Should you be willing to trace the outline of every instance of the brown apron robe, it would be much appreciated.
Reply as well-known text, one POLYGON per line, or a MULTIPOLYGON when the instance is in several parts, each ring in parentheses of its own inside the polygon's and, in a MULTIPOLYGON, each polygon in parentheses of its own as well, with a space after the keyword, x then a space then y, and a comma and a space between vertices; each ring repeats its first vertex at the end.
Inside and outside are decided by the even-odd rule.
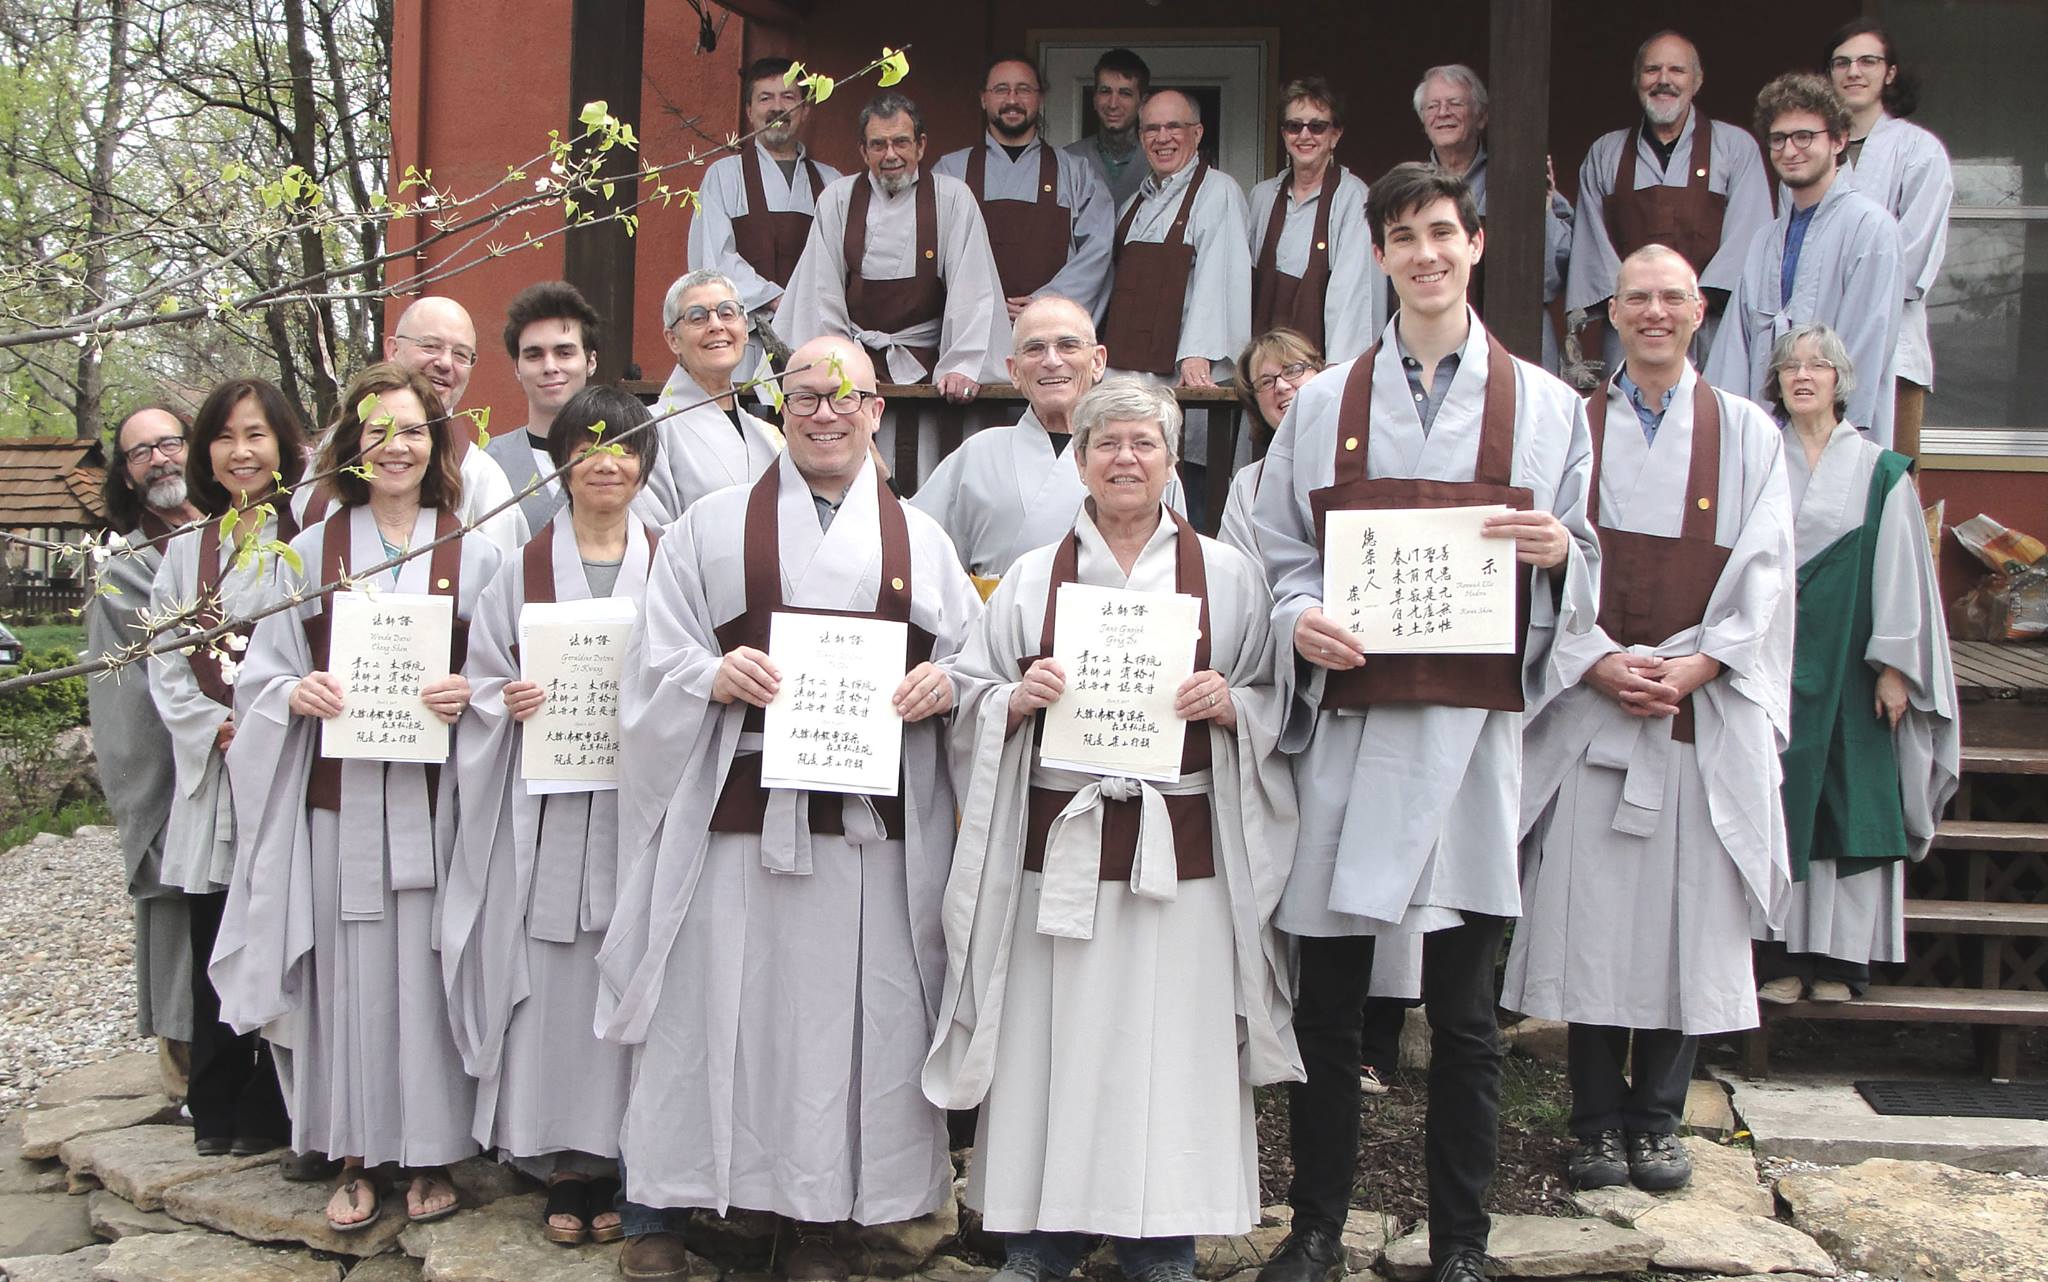
MULTIPOLYGON (((1211 802, 1208 794, 1163 794, 1172 829, 1178 880, 1195 880, 1216 875, 1211 802)), ((1139 835, 1142 801, 1104 799, 1099 880, 1129 882, 1133 872, 1139 835)), ((1205 567, 1196 531, 1180 514, 1164 509, 1177 527, 1176 587, 1179 592, 1201 598, 1201 609, 1194 672, 1210 668, 1210 619, 1205 567)), ((1023 869, 1042 873, 1050 827, 1077 793, 1032 785, 1029 790, 1023 869)), ((1053 655, 1058 587, 1077 580, 1078 538, 1071 530, 1058 546, 1052 564, 1041 636, 1041 653, 1020 658, 1022 669, 1053 655)), ((1191 721, 1186 724, 1180 769, 1183 775, 1212 768, 1208 723, 1191 721)))
POLYGON ((1039 192, 1034 203, 1008 199, 989 200, 986 194, 987 139, 971 150, 964 177, 982 212, 1005 298, 1026 297, 1047 286, 1065 265, 1071 238, 1071 213, 1057 201, 1058 164, 1055 150, 1040 140, 1039 192))
MULTIPOLYGON (((1695 383, 1691 452, 1681 533, 1673 538, 1605 527, 1599 520, 1601 464, 1611 379, 1587 405, 1594 458, 1586 514, 1597 531, 1602 554, 1599 625, 1617 645, 1654 647, 1683 630, 1699 626, 1732 549, 1715 544, 1721 451, 1721 418, 1717 400, 1704 378, 1695 383)), ((1687 696, 1673 722, 1672 737, 1679 742, 1695 742, 1694 696, 1687 696)))
MULTIPOLYGON (((757 148, 750 143, 739 153, 748 212, 731 220, 735 248, 743 259, 765 278, 785 288, 807 242, 813 216, 802 212, 770 210, 766 200, 757 148)), ((807 173, 814 203, 826 185, 815 164, 807 154, 800 162, 807 173)))
MULTIPOLYGON (((872 177, 857 176, 847 212, 842 249, 846 268, 845 300, 849 319, 859 328, 890 334, 943 317, 947 295, 937 267, 938 221, 933 175, 924 172, 915 185, 916 255, 914 275, 902 278, 871 281, 860 275, 866 246, 867 217, 873 189, 872 177)), ((935 368, 939 353, 937 347, 909 349, 928 370, 935 368)))
POLYGON ((1182 313, 1195 255, 1195 246, 1185 243, 1185 231, 1209 166, 1200 159, 1163 242, 1125 243, 1143 199, 1133 200, 1120 221, 1113 250, 1114 282, 1101 337, 1114 367, 1170 377, 1176 372, 1182 313))
MULTIPOLYGON (((1307 336, 1321 352, 1325 346, 1326 299, 1330 270, 1329 249, 1329 224, 1343 170, 1335 161, 1327 164, 1319 196, 1309 257, 1301 277, 1291 276, 1277 269, 1277 244, 1285 224, 1292 185, 1291 173, 1284 177, 1276 194, 1252 277, 1252 332, 1255 336, 1283 326, 1307 336)), ((1369 300, 1357 300, 1360 306, 1369 305, 1369 300)))
MULTIPOLYGON (((827 610, 783 604, 778 511, 780 468, 770 467, 754 485, 749 495, 744 526, 746 609, 713 630, 722 654, 743 646, 768 651, 771 615, 780 612, 895 621, 907 624, 906 671, 930 659, 936 638, 910 621, 913 596, 912 557, 907 524, 901 504, 877 475, 881 541, 881 581, 875 608, 869 611, 827 610)), ((758 751, 736 754, 708 824, 711 832, 760 835, 766 819, 770 791, 761 785, 761 755, 758 751)), ((844 836, 843 794, 815 791, 808 795, 808 828, 814 834, 844 836)), ((870 796, 887 840, 901 840, 906 833, 901 778, 896 796, 870 796)), ((763 709, 749 705, 742 731, 759 734, 764 727, 763 709)))
MULTIPOLYGON (((191 623, 202 631, 211 630, 222 622, 219 594, 221 576, 219 519, 207 520, 201 529, 195 602, 191 623)), ((227 635, 239 636, 246 643, 253 634, 254 622, 240 625, 214 642, 193 646, 186 652, 189 664, 202 693, 222 707, 232 710, 234 703, 234 687, 223 676, 218 647, 227 635)), ((288 503, 277 503, 278 539, 288 542, 299 533, 288 503)))
POLYGON ((1687 182, 1680 188, 1660 183, 1639 189, 1635 182, 1643 127, 1640 123, 1623 142, 1614 188, 1605 201, 1605 220, 1618 260, 1651 243, 1663 244, 1679 252, 1697 272, 1703 273, 1719 248, 1728 195, 1709 190, 1709 169, 1712 145, 1711 122, 1696 110, 1687 182))
MULTIPOLYGON (((1400 477, 1368 478, 1373 371, 1382 343, 1378 342, 1352 365, 1340 403, 1333 485, 1309 492, 1319 542, 1323 542, 1328 511, 1502 505, 1523 511, 1534 506, 1532 490, 1511 484, 1516 422, 1516 373, 1511 356, 1489 332, 1487 336, 1489 367, 1483 403, 1481 437, 1472 482, 1400 477)), ((1518 561, 1516 650, 1511 654, 1374 654, 1362 668, 1327 672, 1323 708, 1362 708, 1381 703, 1422 703, 1518 712, 1524 709, 1522 670, 1529 614, 1529 576, 1518 561)))

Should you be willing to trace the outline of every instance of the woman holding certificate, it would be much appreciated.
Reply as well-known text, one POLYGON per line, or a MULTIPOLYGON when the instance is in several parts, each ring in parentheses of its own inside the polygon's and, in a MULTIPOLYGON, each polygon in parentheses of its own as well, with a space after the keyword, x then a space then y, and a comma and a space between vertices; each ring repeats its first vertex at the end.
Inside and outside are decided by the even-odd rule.
MULTIPOLYGON (((161 881, 186 892, 193 957, 194 1028, 188 1102, 199 1155, 250 1154, 274 1148, 287 1138, 289 1125, 269 1049, 256 1034, 239 1035, 218 1020, 219 1002, 206 971, 224 909, 235 858, 235 824, 224 756, 235 735, 234 702, 236 671, 252 630, 247 626, 190 650, 162 653, 147 665, 150 690, 172 744, 177 783, 164 840, 161 881)), ((275 487, 295 485, 304 469, 305 434, 297 412, 276 386, 255 377, 223 382, 208 395, 194 419, 185 474, 188 498, 207 521, 169 541, 152 587, 151 610, 159 620, 182 616, 197 630, 208 630, 227 618, 244 617, 277 599, 282 559, 275 554, 275 541, 297 533, 286 499, 275 487)))
POLYGON ((1075 409, 1073 450, 1089 496, 1066 538, 1023 555, 996 592, 956 664, 964 695, 952 734, 963 821, 946 899, 947 980, 923 1089, 935 1104, 982 1110, 966 1198, 1007 1241, 1006 1282, 1065 1277, 1096 1233, 1112 1235, 1124 1273, 1151 1282, 1193 1278, 1193 1235, 1245 1233, 1258 1219, 1258 1172, 1251 1086, 1300 1077, 1280 948, 1269 924, 1295 845, 1295 804, 1286 762, 1274 752, 1282 709, 1273 683, 1269 596, 1256 565, 1235 549, 1202 537, 1161 503, 1179 445, 1180 413, 1170 391, 1118 377, 1091 391, 1075 409))
POLYGON ((227 758, 236 804, 237 860, 211 968, 225 1022, 245 1033, 261 1028, 275 1050, 293 1124, 293 1148, 342 1159, 343 1173, 325 1214, 335 1231, 357 1230, 382 1217, 384 1191, 375 1168, 392 1164, 410 1172, 403 1212, 417 1222, 453 1214, 457 1199, 443 1166, 478 1151, 469 1131, 475 1092, 450 1033, 436 939, 439 890, 453 852, 458 808, 454 772, 439 769, 470 693, 463 672, 469 618, 502 558, 492 542, 459 534, 461 488, 448 417, 425 376, 386 362, 352 379, 315 469, 330 476, 340 506, 323 523, 300 534, 278 575, 280 591, 308 599, 257 624, 236 687, 236 735, 227 758))
POLYGON ((547 1238, 561 1244, 614 1241, 624 1234, 614 1210, 620 1129, 630 1077, 629 1049, 594 1037, 598 950, 611 917, 617 876, 617 693, 619 656, 645 587, 658 532, 628 510, 657 462, 660 446, 645 406, 621 389, 603 385, 584 388, 562 408, 546 437, 550 463, 566 472, 567 519, 556 519, 501 568, 480 601, 470 641, 471 704, 456 755, 462 818, 457 854, 444 897, 441 953, 457 1045, 478 1087, 473 1137, 551 1187, 543 1214, 547 1238))

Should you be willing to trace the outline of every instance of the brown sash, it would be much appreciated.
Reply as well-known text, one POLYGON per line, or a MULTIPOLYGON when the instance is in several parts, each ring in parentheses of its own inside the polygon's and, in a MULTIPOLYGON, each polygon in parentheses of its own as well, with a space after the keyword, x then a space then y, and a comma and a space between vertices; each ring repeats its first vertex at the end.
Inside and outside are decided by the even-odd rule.
MULTIPOLYGON (((1464 482, 1400 477, 1368 478, 1373 369, 1382 344, 1378 342, 1352 365, 1339 406, 1333 485, 1309 493, 1320 546, 1328 511, 1391 508, 1429 508, 1503 504, 1522 511, 1534 506, 1532 490, 1511 484, 1515 438, 1516 372, 1507 350, 1488 332, 1486 336, 1489 364, 1474 481, 1464 482)), ((1519 712, 1524 706, 1521 670, 1529 616, 1529 575, 1518 563, 1517 634, 1514 654, 1371 654, 1363 668, 1328 672, 1322 705, 1329 708, 1361 708, 1380 703, 1423 703, 1519 712)))
MULTIPOLYGON (((910 620, 913 597, 912 554, 905 517, 900 503, 877 476, 882 558, 876 606, 870 611, 828 610, 783 604, 779 542, 780 468, 771 466, 754 485, 748 499, 744 528, 745 611, 713 630, 722 654, 743 646, 768 651, 771 616, 777 612, 897 621, 907 623, 906 671, 930 659, 936 638, 910 620)), ((768 792, 761 784, 761 753, 747 752, 735 756, 709 822, 709 831, 759 835, 766 817, 768 792)), ((809 793, 809 830, 815 834, 844 835, 842 794, 809 793)), ((902 776, 895 797, 871 796, 888 838, 901 839, 905 832, 902 776)), ((765 722, 760 708, 748 706, 743 729, 758 733, 765 722)))
POLYGON ((1066 264, 1071 235, 1071 213, 1057 201, 1058 164, 1055 150, 1040 140, 1039 188, 1034 200, 989 199, 986 194, 987 152, 992 144, 986 137, 969 152, 965 180, 981 209, 1006 299, 1027 296, 1048 285, 1066 264))
MULTIPOLYGON (((436 546, 429 555, 429 594, 453 597, 457 604, 451 634, 450 673, 460 672, 466 664, 469 622, 459 614, 461 575, 461 539, 456 539, 436 546)), ((350 517, 353 507, 344 506, 322 524, 320 585, 335 583, 350 574, 352 535, 350 517)), ((316 755, 308 786, 307 801, 309 809, 340 810, 341 760, 316 755)), ((306 619, 303 626, 312 656, 314 672, 331 670, 331 618, 328 611, 333 589, 319 595, 320 611, 306 619)), ((440 509, 436 512, 435 539, 442 538, 460 528, 458 516, 440 509)), ((430 809, 437 802, 439 765, 426 766, 430 809)))
MULTIPOLYGON (((848 209, 842 249, 846 268, 845 298, 849 319, 860 328, 883 333, 895 333, 943 316, 947 294, 937 266, 938 226, 934 175, 924 172, 915 185, 915 263, 913 276, 887 280, 868 280, 860 274, 867 241, 867 217, 873 189, 872 177, 856 176, 848 209)), ((930 372, 934 369, 939 355, 936 347, 909 348, 930 372)))
POLYGON ((1682 254, 1697 272, 1703 272, 1719 248, 1728 195, 1709 190, 1712 133, 1711 122, 1694 107, 1694 130, 1686 184, 1678 187, 1660 183, 1638 189, 1635 182, 1643 127, 1640 123, 1624 137, 1613 192, 1605 198, 1605 222, 1618 260, 1651 243, 1663 244, 1682 254))
MULTIPOLYGON (((220 534, 218 517, 201 525, 193 624, 204 632, 218 626, 222 620, 220 596, 220 534)), ((193 646, 185 652, 200 690, 220 706, 233 709, 235 688, 224 677, 221 666, 219 648, 226 635, 240 636, 245 642, 253 635, 254 623, 245 623, 212 642, 193 646)), ((299 532, 287 502, 276 506, 280 538, 287 542, 299 532)))
POLYGON ((1333 160, 1327 165, 1320 191, 1309 256, 1301 277, 1290 276, 1277 268, 1277 245, 1284 229, 1292 187, 1291 170, 1282 174, 1252 278, 1252 332, 1256 335, 1284 326, 1305 335, 1322 351, 1325 340, 1325 307, 1330 272, 1329 231, 1332 210, 1344 170, 1333 160))
MULTIPOLYGON (((557 586, 552 554, 555 534, 552 525, 529 540, 522 550, 522 593, 526 604, 554 603, 557 599, 557 586)), ((661 531, 658 527, 642 525, 651 557, 658 549, 661 531)), ((511 645, 511 653, 516 664, 521 654, 517 640, 511 645)))
MULTIPOLYGON (((1680 631, 1699 625, 1732 550, 1715 544, 1722 436, 1719 402, 1703 377, 1695 380, 1691 450, 1681 532, 1676 538, 1608 528, 1599 522, 1599 492, 1611 379, 1590 399, 1588 410, 1593 456, 1588 518, 1598 530, 1601 550, 1601 600, 1598 624, 1617 644, 1656 646, 1680 631)), ((1687 697, 1673 721, 1673 739, 1690 743, 1695 737, 1694 697, 1687 697)))
MULTIPOLYGON (((757 147, 750 143, 739 152, 748 213, 731 218, 735 250, 755 271, 778 286, 786 286, 807 241, 813 215, 795 211, 771 211, 765 196, 757 147)), ((826 185, 814 162, 806 154, 800 162, 808 175, 814 203, 826 185)))
MULTIPOLYGON (((1213 825, 1209 794, 1165 794, 1163 798, 1172 824, 1178 881, 1215 876, 1213 825)), ((1202 600, 1194 671, 1201 672, 1211 667, 1211 622, 1205 567, 1196 530, 1183 518, 1169 509, 1163 509, 1176 525, 1176 590, 1202 600)), ((1142 803, 1137 800, 1104 800, 1099 878, 1105 881, 1130 881, 1135 861, 1142 803)), ((1042 872, 1049 828, 1077 793, 1032 785, 1029 791, 1023 868, 1042 872)), ((1057 548, 1052 565, 1038 654, 1020 658, 1020 671, 1053 654, 1058 587, 1077 581, 1078 537, 1071 530, 1057 548)), ((1180 767, 1183 775, 1212 768, 1212 757, 1207 722, 1187 723, 1180 767)))
POLYGON ((1125 244, 1144 197, 1134 199, 1119 222, 1113 249, 1114 281, 1101 336, 1115 368, 1171 376, 1177 369, 1182 313, 1195 259, 1195 247, 1184 243, 1186 228, 1209 167, 1200 159, 1163 241, 1125 244))

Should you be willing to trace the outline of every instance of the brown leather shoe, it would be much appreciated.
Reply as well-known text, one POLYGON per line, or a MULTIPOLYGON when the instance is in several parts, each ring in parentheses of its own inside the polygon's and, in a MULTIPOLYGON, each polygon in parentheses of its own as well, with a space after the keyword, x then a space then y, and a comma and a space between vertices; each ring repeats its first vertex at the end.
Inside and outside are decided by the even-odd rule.
POLYGON ((795 1226, 795 1239, 783 1256, 783 1273, 788 1282, 848 1282, 850 1269, 834 1248, 832 1225, 800 1223, 795 1226))
POLYGON ((689 1275, 688 1257, 683 1235, 671 1232, 656 1232, 627 1238, 621 1257, 619 1267, 621 1275, 636 1282, 685 1282, 689 1275))

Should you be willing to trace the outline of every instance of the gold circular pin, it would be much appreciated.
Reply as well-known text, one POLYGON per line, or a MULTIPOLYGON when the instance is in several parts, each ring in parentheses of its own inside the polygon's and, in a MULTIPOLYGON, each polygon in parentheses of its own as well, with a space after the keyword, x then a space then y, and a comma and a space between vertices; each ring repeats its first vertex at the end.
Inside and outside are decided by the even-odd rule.
POLYGON ((1695 171, 1695 177, 1704 178, 1707 176, 1707 170, 1704 168, 1700 168, 1695 171))
POLYGON ((1052 184, 1045 184, 1042 190, 1049 193, 1053 192, 1054 188, 1052 184))
POLYGON ((1355 451, 1358 447, 1358 440, 1355 436, 1346 438, 1344 444, 1344 448, 1348 451, 1355 451))
POLYGON ((437 581, 437 587, 444 590, 450 588, 450 581, 446 578, 442 578, 437 581))
POLYGON ((925 250, 924 256, 928 259, 935 258, 935 250, 925 250))
POLYGON ((1327 242, 1317 241, 1315 247, 1318 251, 1327 250, 1327 242))
POLYGON ((893 590, 900 591, 904 589, 904 581, 899 577, 892 577, 891 584, 893 590))
POLYGON ((1711 507, 1711 502, 1707 497, 1702 497, 1697 500, 1697 505, 1700 510, 1709 510, 1711 507))

